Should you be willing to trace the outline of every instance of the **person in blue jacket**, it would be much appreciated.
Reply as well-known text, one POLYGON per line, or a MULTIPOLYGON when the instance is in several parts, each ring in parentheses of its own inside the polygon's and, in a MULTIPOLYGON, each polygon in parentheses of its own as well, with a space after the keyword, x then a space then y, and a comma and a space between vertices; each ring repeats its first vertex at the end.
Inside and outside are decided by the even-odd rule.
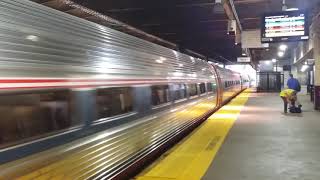
POLYGON ((290 78, 288 79, 287 84, 288 88, 291 89, 296 90, 294 91, 299 92, 301 91, 301 87, 299 81, 295 78, 294 78, 292 74, 290 74, 290 78))

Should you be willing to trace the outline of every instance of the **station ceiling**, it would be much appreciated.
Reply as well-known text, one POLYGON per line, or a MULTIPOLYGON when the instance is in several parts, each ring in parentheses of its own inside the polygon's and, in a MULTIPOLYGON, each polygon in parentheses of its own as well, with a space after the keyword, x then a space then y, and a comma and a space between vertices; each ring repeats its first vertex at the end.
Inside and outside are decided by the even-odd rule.
MULTIPOLYGON (((215 7, 215 0, 163 0, 159 1, 147 0, 72 0, 83 6, 120 21, 153 35, 178 45, 181 48, 189 49, 208 57, 216 59, 225 63, 227 59, 235 63, 237 57, 242 55, 242 51, 241 44, 235 44, 235 35, 227 34, 228 18, 227 14, 223 11, 219 12, 219 8, 215 7)), ((277 11, 281 11, 282 7, 282 0, 232 0, 243 30, 256 29, 260 28, 261 21, 260 17, 264 13, 277 11)), ((319 4, 320 0, 287 0, 286 5, 290 8, 296 7, 300 9, 307 9, 309 10, 319 4)), ((72 14, 71 10, 67 8, 59 8, 59 3, 65 2, 70 0, 33 0, 35 1, 55 8, 66 12, 72 14)), ((251 49, 253 60, 259 60, 265 56, 272 56, 273 50, 277 48, 272 46, 268 51, 259 49, 251 49)), ((290 57, 288 53, 286 58, 290 57)))
MULTIPOLYGON (((99 0, 74 0, 84 6, 88 7, 113 18, 119 20, 144 31, 151 34, 179 45, 180 48, 187 48, 209 57, 216 58, 221 56, 232 61, 241 53, 241 45, 235 45, 234 35, 227 35, 227 27, 228 17, 224 12, 218 13, 214 12, 214 0, 163 0, 159 1, 145 0, 134 1, 130 0, 113 0, 109 1, 99 0)), ((218 61, 224 61, 223 58, 218 61)))

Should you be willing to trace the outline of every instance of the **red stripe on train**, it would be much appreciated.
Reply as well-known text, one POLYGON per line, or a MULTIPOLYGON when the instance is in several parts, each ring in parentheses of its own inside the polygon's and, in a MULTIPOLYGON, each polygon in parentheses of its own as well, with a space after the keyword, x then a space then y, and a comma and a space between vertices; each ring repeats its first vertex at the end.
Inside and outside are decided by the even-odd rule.
MULTIPOLYGON (((117 81, 121 82, 126 81, 132 82, 139 81, 160 81, 158 80, 167 81, 185 81, 189 79, 174 79, 170 80, 166 79, 0 79, 0 83, 49 83, 74 82, 113 82, 117 81)), ((192 80, 191 78, 190 80, 192 80)))
POLYGON ((66 82, 104 82, 108 81, 112 82, 117 81, 139 81, 139 79, 112 79, 114 80, 107 79, 109 80, 103 79, 0 79, 0 83, 49 83, 66 82))
POLYGON ((177 83, 190 82, 194 83, 200 81, 197 79, 143 79, 0 79, 0 90, 24 89, 43 88, 84 88, 106 86, 133 85, 137 85, 141 84, 141 85, 157 83, 161 84, 162 83, 177 83), (80 84, 76 85, 71 83, 84 83, 86 84, 80 84), (70 84, 60 84, 58 83, 70 83, 70 84), (50 84, 52 83, 56 83, 58 84, 50 84), (98 84, 91 84, 96 83, 98 84))
MULTIPOLYGON (((101 84, 97 85, 76 85, 60 86, 32 86, 16 87, 0 87, 0 90, 4 90, 21 89, 32 89, 41 88, 39 89, 44 88, 87 88, 108 86, 113 86, 120 85, 120 84, 101 84)), ((145 83, 137 83, 125 84, 121 84, 122 85, 137 85, 144 84, 142 85, 149 84, 148 82, 147 82, 145 83)))

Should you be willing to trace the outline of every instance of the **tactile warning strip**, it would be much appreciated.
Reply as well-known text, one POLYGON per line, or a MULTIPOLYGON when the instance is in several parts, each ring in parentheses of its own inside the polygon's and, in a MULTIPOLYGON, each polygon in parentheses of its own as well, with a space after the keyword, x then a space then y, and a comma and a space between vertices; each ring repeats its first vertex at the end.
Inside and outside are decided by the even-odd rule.
POLYGON ((204 175, 222 144, 230 129, 233 125, 249 97, 251 90, 246 90, 231 101, 231 102, 220 109, 210 117, 197 129, 186 138, 158 160, 143 172, 135 178, 138 180, 162 180, 166 179, 193 180, 200 179, 204 175))

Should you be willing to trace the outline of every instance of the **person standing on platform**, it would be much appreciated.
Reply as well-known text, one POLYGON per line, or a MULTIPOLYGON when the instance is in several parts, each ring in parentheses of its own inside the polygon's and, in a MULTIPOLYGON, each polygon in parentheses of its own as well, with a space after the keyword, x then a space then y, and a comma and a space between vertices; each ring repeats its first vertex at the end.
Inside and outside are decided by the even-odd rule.
POLYGON ((296 92, 300 92, 301 91, 301 87, 299 82, 295 77, 294 79, 293 74, 288 75, 290 76, 290 77, 287 82, 288 89, 292 89, 296 91, 296 92))
POLYGON ((295 104, 297 104, 299 108, 301 108, 301 104, 298 102, 297 95, 297 91, 296 91, 292 89, 286 89, 280 92, 280 97, 282 98, 284 105, 284 113, 287 113, 288 108, 288 104, 289 102, 291 107, 295 107, 295 104))

